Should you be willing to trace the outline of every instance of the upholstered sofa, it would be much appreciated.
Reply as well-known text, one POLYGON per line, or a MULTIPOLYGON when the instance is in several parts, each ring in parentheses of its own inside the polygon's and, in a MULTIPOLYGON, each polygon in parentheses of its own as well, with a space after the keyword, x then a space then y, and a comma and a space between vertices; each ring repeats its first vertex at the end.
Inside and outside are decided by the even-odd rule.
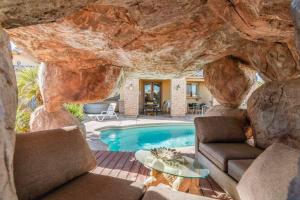
POLYGON ((240 118, 220 116, 211 116, 209 117, 199 117, 195 119, 196 135, 195 140, 195 154, 200 164, 206 167, 210 170, 210 176, 226 191, 236 200, 240 199, 236 187, 242 176, 251 164, 264 150, 248 145, 246 142, 245 128, 247 125, 247 121, 240 118))
POLYGON ((19 200, 39 199, 46 200, 142 200, 203 200, 209 200, 209 198, 201 197, 189 194, 173 191, 164 187, 152 187, 145 191, 142 183, 133 182, 121 179, 95 174, 90 171, 96 167, 96 163, 95 159, 79 129, 72 127, 52 130, 23 134, 16 135, 16 147, 14 157, 14 174, 16 189, 19 200))

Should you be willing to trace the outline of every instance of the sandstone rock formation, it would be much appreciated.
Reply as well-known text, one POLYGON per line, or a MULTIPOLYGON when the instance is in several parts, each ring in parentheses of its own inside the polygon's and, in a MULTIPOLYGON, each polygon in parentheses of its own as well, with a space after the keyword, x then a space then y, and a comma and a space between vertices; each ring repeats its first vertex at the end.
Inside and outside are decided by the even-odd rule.
POLYGON ((62 107, 58 110, 54 112, 47 112, 45 108, 45 106, 40 106, 31 114, 30 125, 30 131, 34 132, 35 131, 39 131, 53 129, 59 128, 67 126, 78 126, 81 130, 82 133, 85 134, 85 129, 84 124, 83 126, 77 118, 76 118, 64 108, 62 107))
POLYGON ((121 82, 122 73, 121 68, 112 66, 97 66, 83 70, 69 70, 55 65, 47 64, 49 65, 42 64, 40 67, 40 72, 39 83, 45 107, 48 112, 55 112, 60 109, 63 104, 68 102, 81 103, 89 102, 90 101, 95 102, 100 99, 104 99, 108 97, 108 94, 112 95, 116 93, 116 89, 121 82))
POLYGON ((255 79, 255 72, 251 74, 251 71, 247 70, 243 70, 240 66, 241 63, 237 59, 230 57, 225 57, 215 62, 208 64, 204 69, 205 83, 207 87, 219 103, 227 107, 236 108, 240 105, 250 89, 254 83, 255 79))
POLYGON ((253 129, 254 127, 256 141, 258 146, 262 148, 266 148, 275 141, 284 140, 294 146, 300 147, 300 126, 299 128, 300 120, 300 89, 299 85, 300 83, 300 79, 293 79, 288 81, 274 81, 266 83, 255 91, 252 95, 248 101, 248 113, 252 123, 253 129))
POLYGON ((76 118, 71 114, 64 108, 62 107, 58 110, 54 112, 48 112, 46 111, 44 106, 41 106, 35 110, 32 114, 30 122, 30 131, 37 131, 53 129, 69 126, 71 126, 75 125, 79 127, 85 135, 85 130, 84 125, 81 125, 81 124, 77 118, 76 118))
POLYGON ((38 24, 48 22, 52 22, 79 9, 87 5, 92 2, 94 2, 97 0, 49 0, 45 1, 35 0, 5 0, 1 1, 0 14, 0 21, 4 28, 10 28, 35 24, 38 24))
MULTIPOLYGON (((77 82, 80 73, 90 77, 97 71, 101 77, 108 68, 120 68, 125 77, 146 78, 173 78, 191 74, 208 63, 219 62, 222 57, 233 56, 254 69, 258 70, 267 81, 274 80, 285 80, 289 77, 297 78, 300 74, 298 54, 292 40, 294 31, 291 17, 289 13, 289 2, 284 0, 274 1, 261 0, 257 1, 195 0, 174 1, 170 0, 154 1, 147 0, 139 1, 130 0, 126 1, 120 0, 100 0, 96 2, 80 0, 77 5, 82 5, 86 2, 91 2, 91 4, 54 22, 7 30, 17 44, 49 67, 48 73, 52 70, 75 75, 67 79, 62 75, 60 80, 77 82)), ((57 95, 49 94, 46 103, 46 108, 57 107, 57 101, 66 101, 82 102, 97 99, 106 99, 116 89, 112 84, 108 86, 94 87, 86 92, 91 96, 78 95, 77 87, 69 88, 67 92, 59 93, 61 99, 57 100, 57 95)), ((22 21, 7 17, 13 15, 10 9, 10 15, 6 14, 5 23, 8 28, 22 24, 34 24, 40 22, 37 20, 29 20, 34 16, 24 17, 22 21), (17 22, 9 27, 10 21, 17 22)), ((51 3, 49 9, 53 9, 54 17, 60 16, 64 9, 58 4, 54 9, 51 3)), ((36 16, 42 16, 43 4, 33 0, 36 4, 36 16)), ((93 78, 83 84, 92 86, 97 79, 93 78)), ((55 82, 57 77, 48 75, 47 82, 55 82)), ((115 73, 111 82, 118 80, 118 73, 115 73)), ((18 16, 26 16, 22 10, 18 16)), ((236 106, 239 102, 233 102, 231 106, 236 106)), ((47 96, 46 87, 43 93, 47 96)), ((34 11, 34 7, 27 10, 34 11)), ((112 76, 108 72, 107 77, 112 76)), ((43 22, 44 18, 40 17, 43 22)))
POLYGON ((205 113, 205 116, 225 116, 236 117, 238 119, 242 120, 246 120, 247 118, 247 110, 243 109, 241 109, 226 107, 221 105, 217 105, 212 107, 205 113))
POLYGON ((4 31, 0 26, 0 92, 0 156, 0 199, 10 199, 14 200, 17 199, 16 194, 14 183, 13 174, 13 158, 15 138, 14 127, 16 113, 17 99, 17 93, 15 76, 12 64, 11 57, 11 53, 8 35, 4 31))

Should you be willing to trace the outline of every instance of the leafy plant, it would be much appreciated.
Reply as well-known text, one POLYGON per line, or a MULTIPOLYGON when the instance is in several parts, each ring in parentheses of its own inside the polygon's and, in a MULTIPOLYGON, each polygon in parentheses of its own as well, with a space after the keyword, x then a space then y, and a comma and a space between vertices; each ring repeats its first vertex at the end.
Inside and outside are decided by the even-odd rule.
POLYGON ((30 116, 34 109, 39 106, 43 104, 42 100, 41 95, 38 84, 38 67, 34 67, 32 68, 26 68, 20 71, 16 72, 16 73, 18 92, 19 105, 18 106, 16 118, 15 131, 20 133, 29 131, 29 126, 30 116))
POLYGON ((64 107, 72 114, 78 119, 81 121, 84 119, 84 115, 83 106, 79 104, 66 103, 68 104, 64 104, 64 107))
POLYGON ((29 126, 30 118, 32 111, 31 109, 26 108, 22 108, 19 106, 18 106, 16 118, 15 130, 18 134, 19 133, 29 132, 30 127, 29 126))
POLYGON ((19 100, 22 105, 28 105, 34 102, 36 103, 36 107, 43 104, 41 95, 38 83, 38 67, 33 67, 35 68, 26 68, 16 73, 17 81, 18 92, 19 100))

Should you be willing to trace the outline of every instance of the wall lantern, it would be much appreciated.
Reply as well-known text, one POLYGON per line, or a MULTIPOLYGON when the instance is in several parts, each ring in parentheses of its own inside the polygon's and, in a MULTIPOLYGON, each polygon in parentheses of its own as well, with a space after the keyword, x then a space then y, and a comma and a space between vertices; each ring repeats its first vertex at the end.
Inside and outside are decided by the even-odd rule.
POLYGON ((178 91, 181 87, 179 84, 176 86, 176 90, 178 91))
POLYGON ((133 84, 132 81, 129 85, 129 90, 133 90, 133 84))

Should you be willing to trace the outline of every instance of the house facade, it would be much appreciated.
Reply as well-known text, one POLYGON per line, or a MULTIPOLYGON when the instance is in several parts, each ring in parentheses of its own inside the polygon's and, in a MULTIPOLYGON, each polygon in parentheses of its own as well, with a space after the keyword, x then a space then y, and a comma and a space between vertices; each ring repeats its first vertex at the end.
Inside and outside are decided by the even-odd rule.
POLYGON ((204 83, 203 75, 190 77, 174 79, 126 79, 123 87, 120 92, 119 111, 121 113, 128 116, 135 116, 143 114, 148 114, 150 110, 154 107, 157 112, 154 114, 168 114, 171 116, 185 116, 190 110, 191 106, 203 105, 210 106, 212 105, 213 99, 212 95, 206 87, 204 83))

